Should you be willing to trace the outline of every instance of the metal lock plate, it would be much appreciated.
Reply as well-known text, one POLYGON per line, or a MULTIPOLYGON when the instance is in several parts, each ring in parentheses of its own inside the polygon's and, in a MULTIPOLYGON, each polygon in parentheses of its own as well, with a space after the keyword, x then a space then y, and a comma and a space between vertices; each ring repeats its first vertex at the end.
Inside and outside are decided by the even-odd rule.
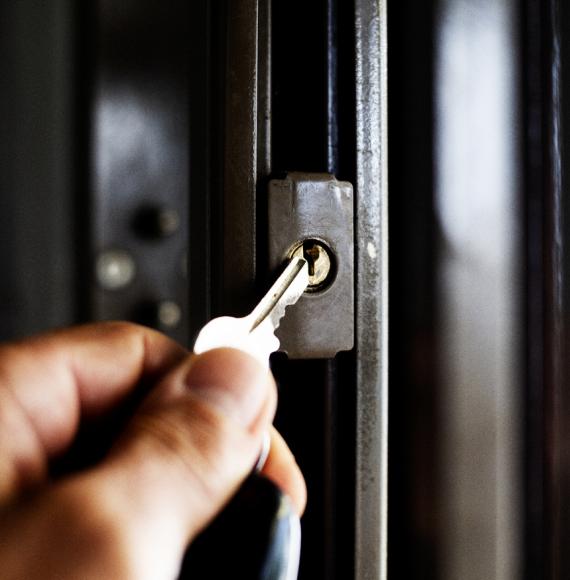
POLYGON ((326 174, 289 173, 285 179, 269 181, 269 266, 271 272, 278 271, 290 256, 304 254, 309 258, 313 284, 282 321, 276 333, 281 343, 280 351, 285 352, 293 359, 310 358, 332 358, 340 351, 350 350, 354 345, 354 240, 353 217, 353 189, 350 183, 337 181, 333 175, 326 174))

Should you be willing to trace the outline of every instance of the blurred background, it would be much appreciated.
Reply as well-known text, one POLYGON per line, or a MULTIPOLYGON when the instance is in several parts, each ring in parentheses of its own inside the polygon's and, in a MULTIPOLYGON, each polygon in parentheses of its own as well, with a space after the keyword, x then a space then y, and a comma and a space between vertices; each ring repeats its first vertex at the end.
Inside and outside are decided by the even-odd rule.
POLYGON ((267 271, 267 181, 288 171, 327 172, 355 186, 355 349, 328 360, 291 361, 277 354, 271 364, 281 387, 277 420, 308 478, 309 507, 303 522, 302 578, 335 580, 402 579, 472 580, 569 579, 570 490, 569 298, 568 158, 570 98, 570 7, 561 0, 218 0, 16 1, 0 6, 0 339, 7 340, 87 320, 128 319, 155 327, 189 346, 198 329, 213 315, 246 313, 274 273, 267 271), (365 261, 371 239, 377 251, 365 261))

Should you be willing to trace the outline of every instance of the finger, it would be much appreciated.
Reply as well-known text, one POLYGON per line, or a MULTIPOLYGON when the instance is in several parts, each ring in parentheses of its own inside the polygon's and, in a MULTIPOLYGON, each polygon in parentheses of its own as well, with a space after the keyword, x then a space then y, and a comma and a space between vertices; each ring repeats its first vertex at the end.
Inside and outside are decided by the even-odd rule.
MULTIPOLYGON (((263 433, 270 427, 276 404, 275 384, 269 372, 250 356, 233 349, 217 349, 192 358, 165 378, 134 417, 126 432, 107 461, 92 472, 89 478, 95 495, 111 505, 117 506, 117 515, 134 543, 152 546, 146 555, 150 560, 159 553, 179 562, 189 540, 205 527, 231 497, 251 470, 260 451, 263 433)), ((152 569, 153 561, 147 561, 146 566, 152 569)))
POLYGON ((293 455, 286 443, 276 429, 271 427, 271 446, 269 454, 262 470, 262 474, 273 481, 282 491, 288 495, 297 511, 298 515, 302 515, 306 507, 307 495, 306 485, 300 469, 297 464, 293 455))
POLYGON ((16 343, 11 343, 0 346, 0 502, 4 501, 23 487, 41 478, 45 473, 48 459, 66 449, 74 439, 81 416, 104 412, 114 406, 134 389, 142 377, 149 375, 161 375, 187 354, 183 348, 159 333, 143 327, 126 323, 100 323, 51 333, 16 343))

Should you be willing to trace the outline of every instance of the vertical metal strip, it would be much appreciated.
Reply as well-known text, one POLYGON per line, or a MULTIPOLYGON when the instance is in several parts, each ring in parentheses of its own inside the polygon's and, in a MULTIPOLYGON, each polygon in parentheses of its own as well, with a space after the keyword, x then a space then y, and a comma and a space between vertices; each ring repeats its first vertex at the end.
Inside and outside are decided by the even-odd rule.
POLYGON ((526 314, 526 348, 524 352, 526 381, 526 407, 523 419, 525 423, 524 458, 525 479, 524 498, 525 509, 524 556, 522 561, 523 579, 551 578, 550 567, 553 561, 547 557, 549 526, 547 519, 547 496, 548 472, 546 468, 547 451, 544 444, 545 420, 545 410, 547 401, 545 352, 548 338, 546 324, 548 309, 545 305, 548 291, 544 281, 548 265, 544 260, 547 238, 545 234, 545 206, 550 198, 544 191, 549 180, 544 180, 544 145, 548 133, 544 125, 545 109, 549 102, 544 96, 549 87, 543 80, 548 73, 542 68, 543 44, 542 14, 546 4, 541 0, 526 0, 523 9, 523 33, 524 45, 522 75, 524 86, 524 128, 525 148, 522 162, 526 204, 526 222, 525 226, 526 242, 525 268, 526 314))
POLYGON ((384 1, 355 0, 356 76, 356 156, 357 160, 356 215, 356 317, 357 395, 356 495, 355 532, 355 579, 360 580, 385 579, 387 574, 387 430, 388 408, 387 341, 388 317, 387 146, 387 50, 386 5, 384 1))
MULTIPOLYGON (((260 185, 265 193, 266 181, 271 171, 271 69, 271 0, 259 0, 257 20, 258 24, 257 71, 257 116, 258 120, 257 149, 257 167, 258 189, 260 185)), ((266 215, 260 211, 260 215, 266 215)))
POLYGON ((544 144, 546 165, 543 177, 548 185, 545 197, 544 230, 547 237, 544 257, 547 267, 545 274, 546 298, 544 306, 546 335, 544 356, 545 366, 545 445, 547 452, 547 486, 546 490, 548 517, 547 554, 550 578, 554 580, 565 578, 564 538, 563 534, 566 490, 564 484, 567 477, 564 468, 565 461, 564 415, 566 399, 566 365, 564 360, 567 356, 565 345, 566 336, 565 311, 566 287, 564 258, 566 241, 564 229, 563 151, 561 139, 563 135, 561 90, 563 86, 561 52, 559 0, 545 2, 543 29, 548 40, 542 48, 545 52, 545 73, 543 90, 545 95, 545 126, 547 139, 544 144))
POLYGON ((212 125, 212 110, 215 106, 212 91, 212 38, 211 7, 208 0, 198 0, 189 4, 190 41, 189 60, 189 67, 192 72, 192 82, 189 94, 189 119, 191 136, 189 146, 189 241, 187 266, 189 283, 189 336, 191 344, 201 327, 211 318, 212 289, 211 278, 211 208, 214 186, 212 182, 212 157, 216 142, 212 125))
POLYGON ((569 192, 570 110, 570 99, 568 91, 570 75, 570 43, 567 32, 570 21, 570 11, 567 1, 555 0, 549 3, 551 52, 548 56, 548 73, 551 86, 551 101, 548 113, 549 165, 543 175, 551 180, 549 215, 545 216, 551 226, 549 243, 550 287, 546 309, 550 323, 548 329, 551 348, 545 351, 552 382, 545 423, 550 425, 550 438, 545 441, 549 463, 549 516, 552 526, 548 556, 552 561, 552 578, 560 579, 570 577, 570 557, 566 548, 570 537, 570 455, 567 450, 570 437, 570 397, 568 387, 570 372, 570 332, 568 323, 570 310, 570 232, 569 228, 570 204, 569 192))
POLYGON ((327 78, 327 129, 326 133, 327 145, 327 172, 338 175, 339 167, 339 129, 338 92, 338 7, 337 0, 328 0, 327 5, 327 31, 326 35, 327 43, 327 64, 326 68, 327 78))
POLYGON ((256 196, 258 119, 257 96, 258 68, 258 0, 241 0, 228 2, 228 35, 227 60, 224 179, 223 188, 223 229, 224 233, 222 286, 223 290, 222 306, 224 313, 234 315, 245 314, 251 305, 256 273, 256 196))

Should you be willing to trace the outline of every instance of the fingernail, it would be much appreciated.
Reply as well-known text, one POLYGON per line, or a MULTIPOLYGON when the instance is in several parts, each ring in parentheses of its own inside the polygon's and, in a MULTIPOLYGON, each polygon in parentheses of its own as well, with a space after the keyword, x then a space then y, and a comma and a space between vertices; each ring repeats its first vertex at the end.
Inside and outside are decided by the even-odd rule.
POLYGON ((268 396, 271 380, 268 371, 264 368, 252 357, 238 350, 225 348, 212 350, 194 357, 185 380, 186 384, 193 394, 201 398, 244 426, 249 427, 258 416, 268 396))

